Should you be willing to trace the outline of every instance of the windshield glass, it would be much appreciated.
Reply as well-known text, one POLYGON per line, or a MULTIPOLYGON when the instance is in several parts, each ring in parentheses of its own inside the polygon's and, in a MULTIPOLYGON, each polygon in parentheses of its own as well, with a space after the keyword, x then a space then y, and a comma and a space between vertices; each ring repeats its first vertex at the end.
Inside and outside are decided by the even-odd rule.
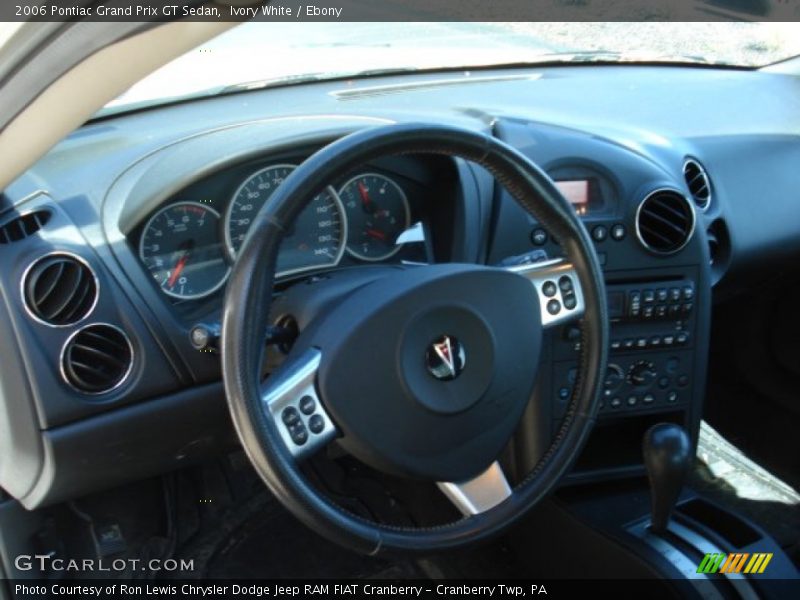
POLYGON ((191 96, 221 93, 252 83, 253 88, 299 81, 361 75, 386 71, 476 67, 507 64, 555 62, 682 62, 757 67, 800 54, 800 23, 673 23, 669 22, 543 23, 486 23, 464 22, 438 23, 311 23, 245 23, 159 69, 105 107, 104 114, 191 96))

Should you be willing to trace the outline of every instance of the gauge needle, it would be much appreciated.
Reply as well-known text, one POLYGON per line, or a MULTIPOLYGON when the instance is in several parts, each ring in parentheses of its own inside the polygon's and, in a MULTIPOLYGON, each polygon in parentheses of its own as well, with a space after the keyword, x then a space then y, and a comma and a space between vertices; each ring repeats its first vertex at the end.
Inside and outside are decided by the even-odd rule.
POLYGON ((380 241, 386 240, 386 235, 384 232, 374 229, 367 229, 365 233, 369 236, 375 239, 382 240, 380 241))
POLYGON ((361 182, 358 182, 357 185, 362 202, 365 208, 369 208, 371 204, 371 200, 369 196, 367 187, 361 182))
POLYGON ((174 286, 181 274, 185 267, 189 256, 187 252, 180 259, 176 265, 168 281, 168 287, 170 288, 174 287, 174 286))

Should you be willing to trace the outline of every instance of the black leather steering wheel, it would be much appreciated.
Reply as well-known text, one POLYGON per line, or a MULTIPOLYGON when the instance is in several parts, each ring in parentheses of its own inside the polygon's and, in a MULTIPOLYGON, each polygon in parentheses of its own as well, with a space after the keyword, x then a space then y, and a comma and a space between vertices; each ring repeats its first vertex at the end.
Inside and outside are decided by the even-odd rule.
POLYGON ((603 279, 592 242, 570 206, 543 171, 507 144, 481 133, 430 124, 396 124, 360 131, 328 145, 299 166, 285 181, 255 218, 229 281, 225 298, 222 335, 223 376, 230 411, 244 450, 271 491, 300 520, 334 542, 372 556, 384 549, 434 551, 463 546, 501 532, 551 491, 576 458, 594 422, 606 366, 608 339, 608 321, 603 279), (305 206, 334 179, 382 156, 431 153, 459 157, 482 165, 560 243, 566 258, 507 268, 454 264, 364 270, 364 275, 331 276, 329 285, 338 286, 339 298, 302 331, 282 366, 262 382, 260 376, 279 245, 286 231, 305 206), (425 528, 396 527, 371 522, 338 507, 308 483, 300 471, 300 462, 334 440, 360 460, 379 470, 434 482, 465 516, 449 524, 425 528), (510 439, 533 393, 543 329, 579 319, 582 333, 577 379, 562 426, 532 472, 512 490, 496 458, 510 439))

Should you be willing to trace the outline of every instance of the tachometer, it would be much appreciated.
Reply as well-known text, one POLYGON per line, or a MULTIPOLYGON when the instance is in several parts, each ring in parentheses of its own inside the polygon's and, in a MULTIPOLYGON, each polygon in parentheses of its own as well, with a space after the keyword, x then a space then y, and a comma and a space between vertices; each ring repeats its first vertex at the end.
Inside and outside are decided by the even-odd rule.
POLYGON ((219 289, 224 283, 230 270, 226 260, 219 232, 220 214, 208 206, 193 202, 180 202, 166 207, 154 214, 144 227, 140 241, 140 257, 159 287, 168 295, 183 299, 193 299, 205 296, 219 289))
POLYGON ((389 258, 399 251, 401 246, 396 245, 396 239, 410 226, 410 209, 405 193, 397 183, 385 176, 374 173, 363 173, 350 180, 341 188, 340 195, 344 205, 349 226, 347 251, 357 258, 366 261, 379 261, 389 258))
MULTIPOLYGON (((285 275, 338 264, 344 252, 347 235, 347 227, 341 202, 335 190, 329 187, 313 199, 296 220, 284 239, 279 253, 276 276, 285 275)), ((277 188, 296 167, 289 164, 281 164, 267 167, 251 175, 236 191, 226 214, 225 231, 227 247, 232 259, 236 256, 245 240, 254 217, 277 188)))

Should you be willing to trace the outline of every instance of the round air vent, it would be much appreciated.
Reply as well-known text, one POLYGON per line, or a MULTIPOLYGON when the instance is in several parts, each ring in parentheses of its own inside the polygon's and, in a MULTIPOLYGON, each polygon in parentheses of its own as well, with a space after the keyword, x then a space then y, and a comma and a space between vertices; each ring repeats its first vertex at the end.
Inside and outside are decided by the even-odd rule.
POLYGON ((25 275, 23 281, 23 289, 24 301, 32 316, 40 321, 53 326, 66 326, 79 322, 91 312, 97 300, 98 295, 97 282, 94 274, 87 264, 73 255, 59 253, 46 256, 31 265, 25 275))
POLYGON ((711 199, 711 184, 707 173, 701 164, 691 158, 684 163, 683 172, 688 188, 697 206, 703 210, 709 206, 711 199))
POLYGON ((101 394, 113 390, 125 380, 131 370, 133 358, 132 346, 124 332, 110 325, 99 324, 87 326, 76 333, 67 341, 62 353, 62 376, 76 390, 89 394, 101 394))
POLYGON ((636 231, 640 241, 650 251, 660 254, 669 254, 679 251, 687 244, 693 232, 695 224, 695 214, 692 206, 688 200, 678 192, 670 190, 656 190, 647 196, 639 206, 636 219, 636 231))

